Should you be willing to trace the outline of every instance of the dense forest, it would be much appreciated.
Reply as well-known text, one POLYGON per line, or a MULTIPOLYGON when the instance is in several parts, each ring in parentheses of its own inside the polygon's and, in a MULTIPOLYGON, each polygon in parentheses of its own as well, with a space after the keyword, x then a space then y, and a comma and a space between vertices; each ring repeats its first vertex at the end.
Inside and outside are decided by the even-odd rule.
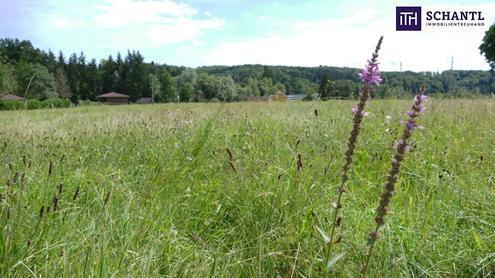
MULTIPOLYGON (((102 60, 88 59, 82 52, 78 54, 74 53, 67 57, 61 52, 56 54, 36 48, 28 41, 22 41, 15 39, 0 39, 0 95, 13 94, 41 100, 59 97, 69 98, 74 102, 81 100, 95 100, 98 95, 112 91, 129 95, 131 101, 153 95, 156 102, 197 101, 241 101, 253 96, 269 95, 279 91, 289 94, 304 94, 308 100, 316 97, 325 98, 346 98, 355 97, 359 90, 358 69, 321 66, 317 67, 299 67, 252 65, 228 66, 211 66, 192 68, 145 62, 145 58, 137 51, 129 51, 123 56, 119 53, 102 60)), ((489 71, 470 71, 457 70, 440 72, 383 72, 384 83, 376 88, 375 97, 386 98, 396 98, 409 97, 419 89, 421 85, 426 85, 431 93, 454 97, 462 97, 476 95, 487 95, 495 93, 495 75, 489 71)))

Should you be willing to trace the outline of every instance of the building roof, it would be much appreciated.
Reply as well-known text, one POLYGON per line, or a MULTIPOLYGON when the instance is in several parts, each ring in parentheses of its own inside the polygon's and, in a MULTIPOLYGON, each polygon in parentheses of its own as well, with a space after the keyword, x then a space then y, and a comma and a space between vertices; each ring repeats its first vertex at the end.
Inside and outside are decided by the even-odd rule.
POLYGON ((150 97, 143 97, 139 98, 136 102, 136 103, 141 104, 147 104, 152 103, 152 98, 150 97))
POLYGON ((18 96, 10 94, 8 94, 1 97, 2 100, 25 100, 25 98, 23 97, 18 96))
POLYGON ((129 96, 127 95, 122 94, 115 92, 111 92, 97 96, 97 98, 129 98, 129 96))
POLYGON ((304 99, 306 95, 304 94, 295 94, 291 95, 287 95, 289 101, 290 100, 302 100, 304 99))

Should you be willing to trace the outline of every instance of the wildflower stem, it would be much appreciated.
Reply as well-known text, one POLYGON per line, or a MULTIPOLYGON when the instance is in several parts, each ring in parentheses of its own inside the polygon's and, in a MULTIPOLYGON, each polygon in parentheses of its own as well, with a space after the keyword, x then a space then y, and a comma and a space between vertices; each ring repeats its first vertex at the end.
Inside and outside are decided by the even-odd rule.
POLYGON ((353 127, 348 139, 348 148, 345 154, 345 162, 342 170, 341 183, 338 189, 338 195, 337 200, 333 205, 334 211, 329 239, 325 254, 327 260, 330 259, 330 256, 337 226, 340 226, 341 222, 341 217, 339 216, 339 212, 342 206, 342 199, 343 193, 347 191, 346 185, 349 178, 348 174, 353 160, 353 157, 358 138, 361 128, 361 123, 364 115, 366 116, 364 109, 366 102, 370 97, 372 86, 377 85, 381 80, 380 73, 378 69, 378 64, 377 60, 383 37, 380 38, 372 55, 372 58, 360 74, 361 80, 363 81, 363 85, 357 106, 353 110, 354 117, 353 120, 353 127))
MULTIPOLYGON (((367 271, 369 264, 372 252, 374 245, 374 244, 374 243, 376 240, 372 242, 368 247, 366 259, 365 265, 362 272, 363 274, 363 275, 367 273, 367 271)), ((374 234, 378 234, 378 227, 376 227, 373 233, 374 234)))
POLYGON ((405 123, 404 129, 401 138, 396 143, 397 150, 392 161, 387 177, 387 182, 385 183, 378 207, 377 206, 375 221, 376 225, 374 231, 369 234, 367 246, 366 262, 362 270, 364 276, 367 272, 374 245, 379 238, 379 229, 384 225, 386 216, 388 212, 388 207, 391 199, 395 191, 395 184, 397 183, 400 171, 401 162, 404 160, 404 156, 410 146, 407 143, 415 129, 419 127, 415 122, 415 118, 419 117, 420 112, 424 111, 424 103, 427 99, 427 96, 423 94, 425 91, 424 86, 420 93, 415 96, 413 104, 410 111, 406 113, 409 117, 409 119, 405 123))
POLYGON ((369 85, 365 84, 362 90, 357 107, 357 111, 358 112, 354 113, 353 126, 351 133, 348 139, 348 149, 345 154, 345 163, 342 172, 341 183, 338 189, 338 195, 336 203, 334 205, 334 212, 331 229, 330 236, 330 241, 328 245, 326 257, 329 258, 329 254, 330 255, 336 228, 337 226, 339 215, 339 211, 342 206, 341 204, 342 198, 343 193, 347 191, 346 186, 347 182, 349 178, 348 173, 353 160, 353 157, 357 141, 357 139, 361 129, 361 124, 363 116, 362 112, 369 97, 370 89, 369 85))

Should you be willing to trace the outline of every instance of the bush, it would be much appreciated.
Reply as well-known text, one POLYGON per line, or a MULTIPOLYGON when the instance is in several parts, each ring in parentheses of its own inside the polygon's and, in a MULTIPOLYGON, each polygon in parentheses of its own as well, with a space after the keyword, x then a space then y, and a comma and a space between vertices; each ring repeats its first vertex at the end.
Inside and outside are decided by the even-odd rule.
POLYGON ((38 109, 42 108, 42 104, 39 100, 33 99, 28 99, 26 103, 26 108, 30 110, 37 109, 38 109))
POLYGON ((66 99, 54 98, 50 98, 52 99, 47 99, 43 101, 42 102, 42 108, 63 108, 70 107, 71 103, 70 100, 66 99))
POLYGON ((26 101, 10 100, 0 100, 0 110, 12 110, 29 109, 29 110, 45 108, 66 108, 71 106, 71 103, 68 99, 52 98, 41 101, 34 99, 30 99, 26 101))
POLYGON ((23 109, 24 107, 24 101, 12 100, 0 100, 0 110, 16 110, 23 109))
POLYGON ((59 106, 58 99, 46 99, 41 102, 42 107, 45 108, 55 108, 59 106))

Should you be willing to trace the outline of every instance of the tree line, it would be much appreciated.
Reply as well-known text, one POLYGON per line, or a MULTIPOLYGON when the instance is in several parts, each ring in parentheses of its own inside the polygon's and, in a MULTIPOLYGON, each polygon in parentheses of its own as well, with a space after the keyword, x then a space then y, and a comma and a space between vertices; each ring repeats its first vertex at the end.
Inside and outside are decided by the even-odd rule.
MULTIPOLYGON (((210 66, 195 68, 145 62, 139 51, 129 51, 123 56, 119 53, 101 60, 88 59, 83 52, 78 54, 74 53, 67 57, 60 51, 56 56, 51 50, 45 51, 34 47, 30 41, 6 38, 0 40, 0 95, 13 94, 29 98, 41 100, 59 97, 68 98, 75 102, 82 100, 95 100, 98 95, 113 91, 129 95, 131 102, 141 97, 153 97, 156 102, 225 101, 241 101, 249 98, 269 95, 281 92, 288 94, 304 94, 308 100, 317 97, 324 98, 351 98, 358 95, 360 86, 357 73, 360 69, 329 67, 301 67, 254 65, 226 66, 210 66)), ((440 93, 455 97, 477 94, 486 95, 495 93, 495 76, 489 71, 469 71, 458 70, 439 72, 383 72, 384 83, 377 88, 375 96, 383 98, 409 97, 417 92, 422 85, 426 85, 431 93, 440 93)))
MULTIPOLYGON (((413 72, 409 71, 399 72, 383 72, 381 77, 385 80, 376 88, 375 96, 383 98, 410 97, 419 91, 422 85, 425 85, 430 93, 444 94, 448 96, 457 97, 469 95, 487 95, 495 93, 495 76, 492 71, 470 70, 450 70, 441 72, 413 72)), ((358 74, 360 69, 350 68, 342 68, 322 66, 316 67, 304 67, 270 66, 274 82, 283 84, 288 92, 292 94, 305 94, 309 91, 323 97, 347 98, 358 96, 360 85, 358 74)), ((203 71, 211 74, 231 76, 237 83, 244 84, 253 76, 259 75, 265 66, 259 65, 241 65, 239 66, 218 66, 200 67, 197 71, 203 71)))

